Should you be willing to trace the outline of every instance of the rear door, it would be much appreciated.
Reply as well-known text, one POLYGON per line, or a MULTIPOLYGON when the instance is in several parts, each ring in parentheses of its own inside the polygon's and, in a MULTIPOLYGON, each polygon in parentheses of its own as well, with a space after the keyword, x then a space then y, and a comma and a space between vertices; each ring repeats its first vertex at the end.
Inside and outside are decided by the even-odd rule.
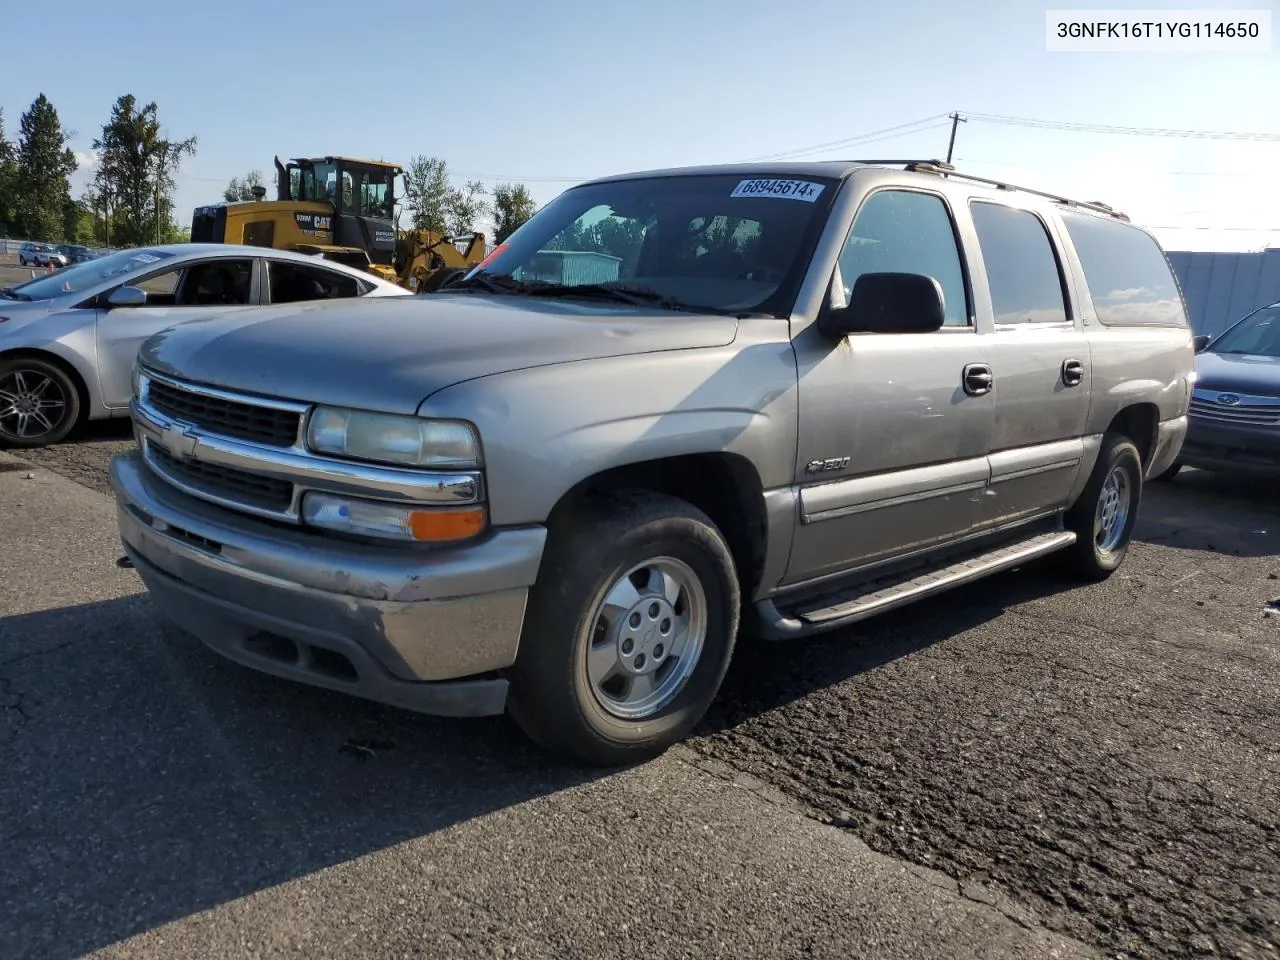
POLYGON ((136 307, 100 307, 97 312, 97 343, 98 369, 104 404, 114 408, 127 407, 131 396, 130 374, 134 360, 143 341, 167 327, 230 310, 243 309, 258 302, 259 281, 254 258, 224 258, 190 262, 160 270, 127 283, 146 291, 149 303, 136 307))
POLYGON ((1082 465, 1092 376, 1088 345, 1071 294, 1054 227, 1035 209, 1010 202, 971 198, 969 208, 988 292, 993 328, 984 339, 994 382, 995 413, 990 454, 990 486, 983 500, 982 525, 1000 525, 1029 519, 1067 505, 1082 465))
POLYGON ((279 304, 326 299, 354 298, 363 294, 371 286, 348 274, 319 265, 269 257, 264 260, 265 276, 263 291, 263 303, 279 304))

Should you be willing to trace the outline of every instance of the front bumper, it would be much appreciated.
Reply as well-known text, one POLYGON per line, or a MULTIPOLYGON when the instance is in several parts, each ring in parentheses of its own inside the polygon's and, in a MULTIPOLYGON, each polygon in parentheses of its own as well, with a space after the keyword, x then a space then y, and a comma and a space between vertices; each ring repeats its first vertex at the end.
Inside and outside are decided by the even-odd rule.
POLYGON ((134 451, 116 456, 110 471, 123 547, 157 604, 176 624, 228 658, 261 671, 420 712, 448 716, 494 715, 504 711, 508 682, 493 674, 515 662, 528 591, 535 579, 546 536, 545 527, 499 530, 473 545, 446 551, 420 551, 398 546, 367 545, 287 528, 197 501, 159 480, 134 451))
POLYGON ((1180 464, 1216 472, 1263 477, 1274 477, 1280 475, 1280 430, 1272 426, 1249 426, 1216 422, 1193 416, 1190 421, 1188 433, 1177 460, 1180 464))

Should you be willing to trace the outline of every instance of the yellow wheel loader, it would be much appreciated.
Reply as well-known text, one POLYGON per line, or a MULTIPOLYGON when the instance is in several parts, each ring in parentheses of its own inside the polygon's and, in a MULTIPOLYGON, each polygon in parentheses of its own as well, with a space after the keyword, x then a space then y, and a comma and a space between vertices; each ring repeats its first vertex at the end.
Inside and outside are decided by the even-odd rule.
POLYGON ((404 171, 396 164, 333 156, 292 160, 286 165, 275 157, 277 200, 267 201, 265 188, 255 188, 256 200, 205 205, 194 210, 191 232, 191 242, 238 243, 314 254, 366 270, 416 292, 430 292, 458 273, 476 266, 485 256, 485 238, 482 232, 456 238, 424 230, 398 231, 395 225, 395 180, 404 171))

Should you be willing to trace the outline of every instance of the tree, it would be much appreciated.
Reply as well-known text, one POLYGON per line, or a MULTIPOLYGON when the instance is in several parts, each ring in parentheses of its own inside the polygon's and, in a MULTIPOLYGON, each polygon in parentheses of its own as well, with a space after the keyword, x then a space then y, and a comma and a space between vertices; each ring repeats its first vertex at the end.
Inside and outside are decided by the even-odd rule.
POLYGON ((536 212, 536 206, 526 187, 522 184, 510 184, 504 183, 496 186, 493 195, 493 209, 495 225, 494 243, 502 243, 536 212))
POLYGON ((406 186, 405 203, 411 214, 411 228, 444 233, 447 229, 447 223, 450 188, 446 162, 440 158, 421 156, 410 157, 405 173, 406 186))
POLYGON ((472 233, 477 222, 486 216, 490 211, 490 204, 485 198, 487 193, 483 184, 478 181, 469 181, 461 188, 450 188, 445 202, 446 225, 452 236, 460 236, 472 233))
POLYGON ((110 118, 93 144, 94 149, 100 151, 101 159, 94 186, 104 199, 113 243, 121 247, 161 241, 174 226, 170 216, 171 198, 175 185, 174 176, 182 158, 195 153, 196 137, 175 141, 162 137, 157 104, 151 102, 140 108, 134 95, 124 95, 117 99, 110 118))
POLYGON ((242 178, 232 178, 223 193, 224 199, 227 203, 254 200, 253 187, 264 187, 261 171, 255 170, 248 173, 242 178))
POLYGON ((70 135, 63 130, 55 108, 42 92, 20 119, 20 129, 16 157, 16 195, 18 219, 22 230, 28 237, 46 241, 61 240, 65 234, 65 208, 70 196, 69 178, 78 166, 74 154, 67 146, 70 135))
POLYGON ((18 208, 17 195, 18 169, 14 145, 6 137, 3 119, 3 111, 0 109, 0 235, 6 235, 16 231, 18 224, 18 208))

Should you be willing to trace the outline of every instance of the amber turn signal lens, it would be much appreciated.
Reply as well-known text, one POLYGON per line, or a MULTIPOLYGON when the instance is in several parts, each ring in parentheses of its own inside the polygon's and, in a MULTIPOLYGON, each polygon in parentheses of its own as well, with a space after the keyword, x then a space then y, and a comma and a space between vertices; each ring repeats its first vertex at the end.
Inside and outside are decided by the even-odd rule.
POLYGON ((484 528, 486 521, 486 513, 483 507, 470 507, 459 509, 447 509, 415 510, 409 514, 409 525, 415 540, 426 542, 447 542, 469 538, 481 532, 484 528))

